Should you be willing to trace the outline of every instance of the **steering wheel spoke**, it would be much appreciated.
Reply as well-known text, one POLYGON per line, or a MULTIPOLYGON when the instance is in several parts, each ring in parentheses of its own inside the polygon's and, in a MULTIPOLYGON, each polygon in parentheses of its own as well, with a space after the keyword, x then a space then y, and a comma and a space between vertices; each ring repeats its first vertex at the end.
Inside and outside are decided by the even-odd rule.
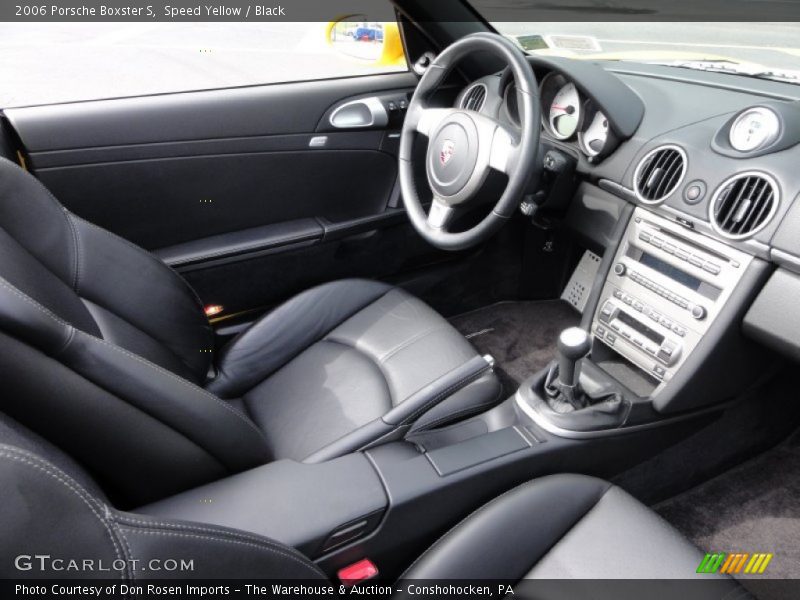
POLYGON ((455 208, 446 204, 438 197, 434 197, 429 210, 427 218, 427 225, 433 229, 440 230, 445 230, 452 220, 455 215, 455 208))
POLYGON ((439 125, 456 111, 451 108, 419 108, 414 117, 415 121, 415 128, 417 132, 429 138, 439 125))
POLYGON ((499 124, 494 131, 491 143, 491 148, 489 156, 489 164, 490 168, 509 175, 515 170, 519 160, 519 151, 520 147, 515 138, 507 129, 499 124))

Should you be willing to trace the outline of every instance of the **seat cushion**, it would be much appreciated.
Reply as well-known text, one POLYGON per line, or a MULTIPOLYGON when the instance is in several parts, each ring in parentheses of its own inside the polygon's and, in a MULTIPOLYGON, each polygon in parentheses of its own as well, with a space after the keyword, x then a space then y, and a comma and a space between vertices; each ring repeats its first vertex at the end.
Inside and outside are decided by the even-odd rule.
POLYGON ((585 579, 693 579, 704 554, 655 513, 616 486, 595 478, 579 475, 555 475, 538 479, 518 487, 494 500, 465 519, 423 554, 402 577, 407 580, 428 579, 501 579, 515 581, 526 579, 562 580, 585 579))
POLYGON ((447 421, 449 411, 442 412, 441 402, 446 399, 455 418, 484 408, 499 400, 500 384, 470 344, 446 320, 421 301, 402 290, 375 281, 343 280, 312 288, 267 315, 224 350, 219 366, 220 375, 208 388, 223 397, 239 397, 244 409, 264 432, 275 458, 305 459, 328 445, 348 439, 338 453, 352 451, 416 419, 430 408, 437 407, 437 424, 447 421))

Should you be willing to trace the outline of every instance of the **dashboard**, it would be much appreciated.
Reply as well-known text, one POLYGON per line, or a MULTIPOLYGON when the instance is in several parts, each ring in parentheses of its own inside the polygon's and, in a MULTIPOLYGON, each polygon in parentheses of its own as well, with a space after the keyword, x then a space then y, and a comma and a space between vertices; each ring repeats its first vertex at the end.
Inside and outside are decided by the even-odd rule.
MULTIPOLYGON (((800 297, 800 86, 733 75, 621 62, 594 63, 530 56, 529 61, 539 84, 542 145, 574 158, 579 182, 632 205, 632 215, 608 259, 609 271, 602 278, 596 306, 588 324, 596 340, 637 368, 650 383, 644 389, 662 408, 670 404, 665 385, 676 377, 685 382, 714 352, 733 315, 760 340, 800 357, 800 339, 788 339, 786 330, 800 332, 800 310, 785 301, 787 285, 800 297), (774 307, 782 302, 789 310, 774 322, 774 309, 756 311, 759 306, 774 307), (763 279, 776 269, 782 285, 763 279), (756 309, 744 315, 754 296, 756 309)), ((519 133, 516 86, 508 70, 473 81, 456 97, 456 107, 479 110, 519 133)))
MULTIPOLYGON (((730 75, 642 64, 614 62, 592 63, 568 59, 532 56, 528 58, 539 85, 542 144, 575 158, 579 177, 629 202, 740 250, 770 260, 786 261, 789 253, 794 266, 800 270, 800 237, 788 248, 787 234, 779 235, 780 225, 795 204, 800 234, 800 202, 794 202, 800 190, 800 86, 730 75)), ((477 79, 464 88, 455 99, 456 106, 480 112, 519 132, 516 84, 508 70, 477 79)))

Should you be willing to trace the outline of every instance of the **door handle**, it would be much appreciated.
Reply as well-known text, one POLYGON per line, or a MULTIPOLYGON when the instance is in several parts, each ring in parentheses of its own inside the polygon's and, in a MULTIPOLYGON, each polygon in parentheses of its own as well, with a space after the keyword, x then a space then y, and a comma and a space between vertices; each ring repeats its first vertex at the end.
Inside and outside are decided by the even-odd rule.
POLYGON ((367 97, 346 102, 334 110, 329 117, 330 124, 337 129, 345 129, 374 127, 378 128, 387 126, 389 119, 389 115, 385 106, 377 97, 367 97))

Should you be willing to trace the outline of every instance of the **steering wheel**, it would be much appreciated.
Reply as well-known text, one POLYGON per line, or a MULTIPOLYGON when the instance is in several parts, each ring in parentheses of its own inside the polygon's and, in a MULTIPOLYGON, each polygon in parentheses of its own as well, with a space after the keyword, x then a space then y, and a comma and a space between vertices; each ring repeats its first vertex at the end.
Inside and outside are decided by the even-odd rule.
POLYGON ((425 71, 410 102, 402 129, 399 153, 399 181, 404 203, 413 226, 432 245, 445 250, 459 250, 476 245, 489 238, 511 217, 519 204, 530 180, 541 169, 536 160, 540 134, 540 113, 537 84, 533 72, 522 51, 509 40, 497 34, 475 33, 458 40, 438 55, 425 71), (429 105, 430 98, 458 61, 467 55, 479 51, 487 51, 504 60, 510 68, 516 83, 521 135, 510 130, 496 120, 474 111, 452 108, 434 108, 429 105), (464 205, 476 195, 492 169, 505 173, 509 179, 504 191, 491 212, 475 226, 463 232, 449 232, 448 227, 464 205), (428 183, 433 193, 433 201, 426 215, 415 186, 412 150, 414 139, 420 134, 428 139, 425 163, 428 183))

